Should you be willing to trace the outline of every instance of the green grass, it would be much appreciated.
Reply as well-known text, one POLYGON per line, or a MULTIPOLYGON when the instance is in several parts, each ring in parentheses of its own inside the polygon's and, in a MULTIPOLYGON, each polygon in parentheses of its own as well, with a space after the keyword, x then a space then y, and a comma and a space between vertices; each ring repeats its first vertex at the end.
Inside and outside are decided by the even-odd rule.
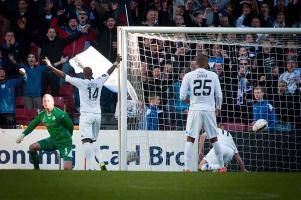
POLYGON ((0 200, 27 199, 62 199, 66 200, 85 199, 99 199, 103 200, 118 199, 141 199, 145 200, 150 199, 190 199, 202 199, 206 200, 213 199, 221 200, 228 199, 240 200, 257 199, 284 199, 288 200, 301 199, 301 173, 194 173, 172 172, 123 172, 79 171, 42 171, 20 170, 0 170, 0 200))

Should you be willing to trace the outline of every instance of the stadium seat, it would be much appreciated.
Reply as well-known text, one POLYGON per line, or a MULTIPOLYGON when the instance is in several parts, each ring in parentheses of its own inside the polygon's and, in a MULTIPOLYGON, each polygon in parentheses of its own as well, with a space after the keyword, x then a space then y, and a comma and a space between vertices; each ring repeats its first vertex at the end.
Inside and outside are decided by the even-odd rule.
POLYGON ((30 123, 31 119, 31 114, 29 114, 30 112, 31 111, 25 108, 16 108, 16 124, 19 125, 28 125, 30 123))
POLYGON ((61 85, 60 88, 59 92, 60 96, 64 98, 64 103, 66 106, 66 111, 72 116, 74 105, 74 95, 73 86, 69 84, 63 84, 65 85, 61 85))
POLYGON ((247 125, 243 123, 223 123, 224 128, 225 130, 239 132, 248 131, 248 125, 247 125))
POLYGON ((55 98, 54 96, 54 105, 65 111, 66 111, 66 106, 64 102, 64 98, 60 96, 56 96, 55 98))
POLYGON ((62 96, 68 96, 72 97, 73 95, 73 86, 69 84, 65 84, 60 86, 59 94, 62 96))
POLYGON ((22 96, 17 96, 16 99, 16 108, 24 108, 24 97, 22 96))

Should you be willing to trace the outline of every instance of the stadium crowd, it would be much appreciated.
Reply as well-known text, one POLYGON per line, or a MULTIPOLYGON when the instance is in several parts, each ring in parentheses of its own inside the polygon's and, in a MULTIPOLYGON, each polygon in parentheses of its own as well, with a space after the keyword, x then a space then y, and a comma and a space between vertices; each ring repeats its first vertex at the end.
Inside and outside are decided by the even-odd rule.
MULTIPOLYGON (((16 128, 16 96, 24 96, 25 108, 30 109, 41 109, 41 98, 46 92, 56 96, 61 96, 61 90, 66 84, 58 78, 42 63, 42 59, 46 57, 59 69, 72 76, 82 77, 76 73, 67 61, 90 46, 94 47, 110 61, 114 62, 117 55, 117 25, 145 26, 202 27, 273 27, 278 28, 301 27, 301 2, 297 0, 149 0, 142 1, 132 0, 29 0, 1 0, 0 6, 0 128, 16 128), (26 77, 19 78, 19 68, 24 68, 26 72, 26 77), (22 81, 26 82, 20 87, 22 81)), ((147 113, 146 120, 141 120, 148 123, 144 128, 151 130, 165 130, 170 129, 173 124, 177 130, 184 130, 189 105, 179 100, 179 90, 182 78, 189 71, 194 70, 195 62, 192 58, 201 53, 206 53, 209 57, 210 68, 217 73, 220 79, 224 97, 222 110, 223 122, 240 122, 248 124, 265 117, 273 126, 271 131, 284 131, 301 130, 300 103, 301 62, 300 49, 300 43, 285 43, 286 48, 276 48, 274 44, 282 39, 275 36, 270 36, 258 34, 253 35, 247 34, 243 39, 234 34, 228 34, 221 37, 216 35, 210 36, 213 41, 224 40, 226 45, 176 42, 145 38, 140 38, 141 76, 143 86, 147 113), (228 45, 231 41, 240 43, 241 45, 228 45), (243 45, 245 43, 257 45, 243 45)), ((101 104, 103 113, 114 113, 117 100, 117 95, 104 87, 102 93, 101 104)), ((74 93, 74 99, 68 111, 72 113, 78 111, 79 105, 78 91, 74 88, 70 87, 74 93)))

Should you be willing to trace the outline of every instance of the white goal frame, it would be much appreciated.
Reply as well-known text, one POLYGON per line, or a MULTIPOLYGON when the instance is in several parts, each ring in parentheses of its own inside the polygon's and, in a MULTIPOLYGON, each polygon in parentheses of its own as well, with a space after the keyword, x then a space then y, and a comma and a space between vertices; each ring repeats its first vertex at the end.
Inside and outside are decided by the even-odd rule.
POLYGON ((153 27, 133 26, 130 27, 118 27, 118 39, 117 37, 118 45, 118 54, 122 55, 122 59, 118 72, 119 76, 118 78, 119 82, 118 105, 119 109, 118 122, 119 144, 119 150, 120 154, 119 159, 119 169, 123 171, 127 170, 127 66, 128 44, 127 45, 128 38, 128 34, 137 32, 140 33, 203 33, 226 34, 232 33, 241 34, 262 34, 266 33, 279 34, 301 34, 301 28, 242 28, 202 27, 153 27))

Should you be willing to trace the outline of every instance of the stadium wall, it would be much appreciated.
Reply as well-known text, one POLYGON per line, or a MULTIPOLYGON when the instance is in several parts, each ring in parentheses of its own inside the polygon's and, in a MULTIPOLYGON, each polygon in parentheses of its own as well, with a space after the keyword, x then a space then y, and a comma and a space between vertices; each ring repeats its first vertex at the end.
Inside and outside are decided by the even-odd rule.
MULTIPOLYGON (((183 132, 163 132, 129 131, 129 135, 132 139, 132 145, 127 149, 130 151, 135 151, 138 155, 135 160, 128 165, 128 170, 142 170, 165 171, 182 171, 184 163, 184 147, 185 137, 183 132)), ((49 136, 46 130, 36 130, 28 136, 26 136, 21 144, 16 144, 15 140, 20 133, 20 130, 16 129, 7 130, 2 129, 0 133, 0 169, 32 169, 33 167, 29 160, 28 148, 30 144, 49 136)), ((108 170, 119 170, 118 163, 118 135, 117 131, 109 131, 105 130, 100 132, 100 141, 99 145, 101 149, 103 158, 107 165, 108 170)), ((73 160, 74 170, 83 170, 85 166, 84 156, 79 133, 78 131, 74 131, 73 138, 73 160)), ((59 160, 57 152, 56 151, 49 153, 43 152, 40 156, 41 162, 40 169, 59 170, 59 160)), ((197 149, 195 144, 195 154, 197 149)), ((195 168, 197 167, 197 163, 195 163, 195 168)))
MULTIPOLYGON (((231 132, 236 143, 241 156, 248 170, 253 171, 301 171, 301 136, 293 134, 287 135, 258 134, 243 132, 231 132)), ((134 161, 128 165, 128 170, 176 171, 182 171, 184 164, 184 149, 185 139, 184 132, 180 131, 166 131, 162 132, 158 131, 129 131, 129 135, 131 139, 128 150, 135 151, 138 155, 134 161)), ((30 144, 44 138, 49 136, 46 130, 36 130, 31 134, 27 136, 21 144, 16 144, 15 139, 20 133, 20 129, 13 129, 9 130, 1 129, 0 134, 0 169, 32 169, 33 167, 29 160, 28 148, 30 144)), ((119 170, 118 163, 118 135, 117 130, 113 131, 104 130, 100 132, 100 141, 99 145, 102 151, 104 160, 107 164, 108 170, 119 170)), ((78 131, 74 131, 73 138, 73 164, 75 170, 83 170, 85 166, 85 161, 80 139, 80 135, 78 131)), ((54 170, 59 170, 59 158, 56 151, 49 153, 45 153, 40 154, 41 160, 41 169, 54 170)), ((239 168, 233 160, 229 168, 236 172, 239 168)), ((208 141, 205 145, 205 153, 209 150, 209 145, 208 141)), ((194 153, 197 154, 197 147, 195 144, 194 153)), ((198 163, 194 163, 195 168, 198 163)))

